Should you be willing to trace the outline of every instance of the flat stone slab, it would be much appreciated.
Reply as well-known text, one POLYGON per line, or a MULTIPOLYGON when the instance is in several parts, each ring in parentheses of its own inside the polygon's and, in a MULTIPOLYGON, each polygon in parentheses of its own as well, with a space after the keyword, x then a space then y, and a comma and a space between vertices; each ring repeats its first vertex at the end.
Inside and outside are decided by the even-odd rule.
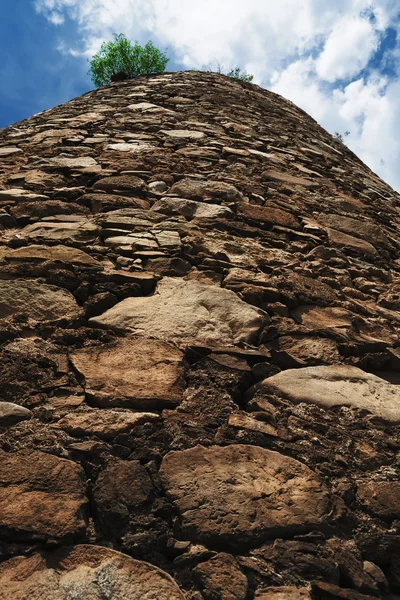
MULTIPOLYGON (((335 214, 324 214, 318 217, 318 220, 326 226, 349 235, 362 239, 368 242, 373 241, 377 244, 378 247, 391 247, 387 236, 379 225, 373 221, 359 218, 357 219, 347 217, 335 214)), ((351 208, 352 213, 354 210, 354 204, 351 208)))
POLYGON ((206 137, 206 134, 202 132, 189 130, 160 130, 160 133, 164 134, 164 135, 173 139, 191 139, 195 140, 198 139, 202 139, 206 137))
POLYGON ((74 158, 64 157, 57 157, 48 159, 48 164, 54 167, 59 168, 78 169, 97 166, 98 167, 100 166, 95 159, 87 156, 74 158))
POLYGON ((324 331, 328 329, 332 329, 340 331, 344 333, 348 330, 352 328, 352 314, 345 309, 337 307, 320 307, 313 305, 301 305, 293 310, 292 313, 297 323, 305 327, 311 331, 324 331))
POLYGON ((37 201, 44 200, 42 201, 50 200, 48 196, 42 194, 38 194, 29 190, 22 188, 12 188, 5 190, 0 190, 0 200, 24 200, 37 201))
POLYGON ((202 201, 209 198, 212 198, 224 200, 231 202, 239 200, 243 200, 243 196, 234 185, 228 183, 223 181, 217 181, 203 180, 188 178, 184 178, 174 184, 169 190, 169 195, 198 201, 202 201))
MULTIPOLYGON (((127 411, 119 411, 108 409, 98 409, 90 412, 69 414, 56 423, 54 427, 61 429, 74 437, 78 437, 94 435, 109 442, 117 436, 122 433, 130 432, 134 427, 150 421, 155 421, 160 418, 158 414, 127 411)), ((0 425, 1 423, 1 402, 0 404, 0 425)))
POLYGON ((87 500, 85 492, 85 477, 83 469, 75 463, 53 455, 29 449, 25 451, 13 453, 0 452, 0 531, 2 535, 15 539, 45 539, 49 538, 70 539, 83 534, 86 528, 84 513, 87 500))
POLYGON ((62 319, 73 320, 78 318, 82 315, 82 310, 77 304, 72 294, 66 290, 59 288, 55 286, 38 283, 34 281, 19 279, 18 281, 10 280, 0 280, 0 320, 15 315, 23 315, 34 321, 54 321, 62 319))
POLYGON ((120 600, 186 600, 175 582, 169 575, 160 569, 144 562, 135 560, 128 556, 107 548, 90 545, 79 545, 74 547, 45 554, 35 554, 27 558, 22 556, 11 559, 0 566, 0 600, 27 600, 28 598, 40 600, 102 600, 114 598, 120 600))
POLYGON ((155 148, 155 146, 145 142, 138 141, 134 143, 123 143, 125 142, 109 144, 106 149, 120 152, 130 152, 134 153, 151 150, 155 148))
POLYGON ((231 345, 242 342, 251 343, 256 341, 260 332, 269 321, 268 316, 262 311, 245 303, 232 291, 190 280, 185 280, 166 277, 160 282, 154 295, 149 297, 128 298, 119 303, 102 315, 90 319, 90 323, 96 326, 113 329, 120 332, 148 335, 169 341, 200 340, 204 342, 231 345))
POLYGON ((231 210, 227 207, 221 206, 214 204, 210 204, 182 198, 175 198, 165 197, 155 202, 151 210, 168 215, 180 214, 189 219, 220 218, 231 218, 234 216, 231 210))
POLYGON ((99 180, 93 185, 93 189, 105 191, 109 193, 132 194, 143 192, 146 188, 145 182, 140 178, 133 176, 117 176, 113 175, 99 180))
POLYGON ((183 355, 179 350, 172 346, 163 342, 141 338, 124 338, 111 347, 103 346, 99 348, 85 348, 72 354, 71 359, 73 366, 85 379, 85 391, 96 405, 110 407, 133 407, 143 409, 168 407, 175 406, 180 403, 185 386, 184 378, 183 355))
POLYGON ((259 388, 263 393, 274 394, 288 399, 297 404, 303 402, 309 404, 313 404, 326 408, 331 408, 337 406, 346 406, 357 409, 365 410, 387 421, 396 423, 400 423, 400 387, 392 384, 372 374, 366 372, 356 367, 343 365, 333 365, 302 368, 283 371, 263 381, 259 388))
POLYGON ((102 267, 99 262, 84 251, 71 247, 63 245, 50 246, 42 245, 32 245, 15 249, 8 249, 0 255, 5 258, 8 262, 27 262, 31 261, 36 263, 47 262, 60 262, 68 264, 72 264, 81 267, 87 267, 101 269, 102 267))
POLYGON ((292 535, 296 532, 309 530, 319 526, 330 512, 330 503, 328 490, 316 474, 300 462, 276 452, 267 450, 257 446, 232 445, 225 447, 213 446, 208 448, 197 446, 187 450, 168 453, 163 460, 160 473, 166 492, 179 510, 184 538, 209 545, 225 544, 235 548, 246 548, 254 546, 268 538, 292 535))
POLYGON ((237 208, 238 208, 238 212, 243 218, 255 223, 266 223, 294 229, 300 229, 300 224, 297 218, 292 214, 275 207, 254 205, 246 202, 239 202, 237 208))
POLYGON ((348 249, 354 251, 358 253, 365 254, 369 256, 377 256, 377 250, 373 245, 366 241, 336 230, 331 228, 327 229, 329 243, 333 246, 348 249))
POLYGON ((22 152, 22 150, 17 147, 1 147, 0 150, 0 156, 4 157, 16 154, 22 152))
POLYGON ((42 221, 27 226, 21 232, 22 237, 25 237, 30 240, 40 242, 50 242, 69 243, 74 242, 87 244, 95 242, 100 232, 100 228, 95 224, 89 221, 83 219, 75 222, 61 221, 42 221))
POLYGON ((273 170, 268 170, 262 173, 262 175, 264 178, 282 182, 288 184, 295 186, 300 186, 308 188, 315 188, 319 185, 314 181, 299 177, 294 176, 284 172, 280 172, 273 170))

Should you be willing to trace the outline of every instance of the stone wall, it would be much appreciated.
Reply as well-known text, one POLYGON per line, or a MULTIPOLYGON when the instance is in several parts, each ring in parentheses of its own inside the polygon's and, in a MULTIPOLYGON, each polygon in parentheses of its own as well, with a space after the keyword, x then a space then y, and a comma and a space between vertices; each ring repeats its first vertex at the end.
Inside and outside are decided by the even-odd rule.
POLYGON ((399 365, 400 245, 399 195, 372 173, 351 151, 290 102, 256 86, 209 73, 174 73, 111 84, 6 129, 0 133, 0 600, 101 599, 276 600, 400 598, 399 365))

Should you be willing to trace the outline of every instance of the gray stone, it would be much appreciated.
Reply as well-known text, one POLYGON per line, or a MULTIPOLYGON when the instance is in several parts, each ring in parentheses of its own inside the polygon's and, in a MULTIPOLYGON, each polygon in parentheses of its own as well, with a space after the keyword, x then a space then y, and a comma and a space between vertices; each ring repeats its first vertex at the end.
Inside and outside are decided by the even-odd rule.
POLYGON ((195 218, 230 218, 234 216, 232 212, 229 208, 213 204, 209 204, 181 198, 173 198, 165 197, 155 202, 152 208, 153 211, 160 212, 168 215, 171 214, 180 214, 190 219, 195 218))
POLYGON ((16 404, 9 402, 0 402, 0 426, 5 426, 12 425, 21 421, 25 420, 29 420, 32 416, 32 412, 29 410, 16 404))
POLYGON ((193 140, 206 138, 206 136, 203 132, 187 130, 160 130, 160 133, 163 133, 164 135, 173 139, 193 139, 193 140))
POLYGON ((233 292, 207 284, 165 277, 159 284, 155 294, 149 297, 128 298, 98 317, 94 317, 89 321, 94 325, 119 331, 147 335, 168 341, 200 340, 204 342, 230 345, 242 342, 251 343, 256 341, 261 331, 269 321, 268 316, 262 311, 243 302, 233 292))
POLYGON ((97 162, 94 158, 86 156, 84 157, 72 158, 59 156, 54 158, 48 159, 48 163, 53 166, 57 168, 64 168, 77 169, 91 167, 99 166, 97 162))
POLYGON ((283 371, 263 381, 260 388, 263 393, 270 394, 276 394, 297 403, 315 404, 324 408, 329 408, 337 406, 348 406, 356 409, 368 411, 384 420, 396 423, 400 423, 400 388, 376 376, 366 372, 356 367, 344 365, 333 365, 301 368, 283 371))

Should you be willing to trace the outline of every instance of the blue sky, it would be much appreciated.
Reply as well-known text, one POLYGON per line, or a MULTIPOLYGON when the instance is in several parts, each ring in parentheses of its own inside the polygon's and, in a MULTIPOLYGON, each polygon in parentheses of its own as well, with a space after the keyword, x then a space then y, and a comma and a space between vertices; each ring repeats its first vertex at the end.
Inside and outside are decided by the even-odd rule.
POLYGON ((89 57, 98 49, 101 41, 111 39, 113 32, 121 32, 143 44, 150 39, 171 57, 167 70, 216 67, 218 62, 227 68, 239 66, 254 74, 256 83, 283 95, 303 108, 332 133, 351 131, 345 142, 376 172, 400 191, 400 56, 400 0, 249 0, 110 0, 1 0, 0 15, 1 78, 0 109, 0 128, 84 93, 93 87, 87 74, 89 57))

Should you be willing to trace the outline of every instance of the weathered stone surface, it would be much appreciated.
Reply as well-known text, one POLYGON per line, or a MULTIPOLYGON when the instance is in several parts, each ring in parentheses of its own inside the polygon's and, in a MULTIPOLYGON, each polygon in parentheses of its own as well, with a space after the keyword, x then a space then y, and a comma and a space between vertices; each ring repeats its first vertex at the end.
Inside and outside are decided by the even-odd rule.
POLYGON ((111 347, 89 348, 78 351, 71 356, 74 367, 85 379, 85 390, 93 402, 100 406, 126 406, 146 409, 155 407, 176 406, 180 402, 184 388, 184 381, 183 358, 182 353, 172 346, 163 342, 139 338, 129 339, 122 339, 111 347))
POLYGON ((297 218, 290 213, 284 211, 277 208, 266 206, 260 206, 242 202, 238 204, 238 214, 247 219, 254 222, 281 226, 296 229, 300 229, 300 224, 297 218))
POLYGON ((135 600, 139 598, 153 600, 184 600, 184 596, 170 576, 161 570, 147 563, 135 560, 125 555, 107 548, 85 545, 81 545, 46 555, 35 554, 29 558, 17 557, 1 565, 0 570, 0 600, 26 600, 30 598, 40 600, 97 600, 114 597, 123 600, 135 600))
POLYGON ((342 232, 336 230, 328 227, 328 236, 329 242, 332 246, 336 246, 341 248, 346 249, 352 250, 358 253, 367 255, 368 256, 375 256, 377 253, 376 248, 372 244, 368 242, 342 232))
POLYGON ((370 220, 364 220, 347 217, 341 215, 329 214, 318 217, 319 221, 325 225, 335 230, 337 230, 349 235, 357 237, 369 242, 373 241, 380 246, 390 246, 387 236, 383 232, 381 228, 370 220))
POLYGON ((6 157, 12 155, 22 152, 22 150, 17 147, 0 147, 0 156, 6 157))
POLYGON ((345 331, 351 328, 352 324, 352 315, 348 310, 340 308, 332 307, 323 308, 312 305, 302 305, 292 311, 292 313, 297 323, 302 325, 311 331, 315 332, 322 331, 329 329, 345 331))
POLYGON ((94 325, 137 334, 145 333, 166 341, 193 339, 224 344, 255 341, 261 330, 268 322, 268 317, 260 311, 249 306, 237 298, 233 292, 193 281, 186 281, 164 278, 158 286, 154 296, 143 298, 130 298, 120 303, 99 317, 89 319, 94 325), (169 310, 172 302, 174 311, 169 310))
POLYGON ((0 200, 31 200, 33 201, 48 200, 48 196, 43 195, 35 193, 31 191, 25 189, 15 188, 11 188, 13 189, 0 190, 0 200))
POLYGON ((286 370, 263 381, 260 388, 263 393, 273 393, 289 399, 296 403, 302 402, 316 404, 325 408, 329 408, 337 406, 349 406, 356 409, 367 411, 385 420, 396 423, 400 422, 400 390, 398 386, 393 385, 378 377, 355 367, 344 365, 332 365, 286 370))
POLYGON ((268 179, 290 184, 295 186, 299 186, 309 188, 316 187, 316 184, 312 181, 304 178, 298 177, 293 176, 287 173, 272 170, 268 170, 263 173, 263 177, 268 180, 268 179))
POLYGON ((127 195, 122 195, 103 193, 92 193, 88 194, 85 194, 79 198, 79 203, 88 207, 92 212, 112 211, 119 208, 129 207, 147 210, 150 208, 150 203, 145 200, 127 195))
POLYGON ((59 243, 81 243, 86 244, 94 242, 98 236, 100 231, 99 227, 91 222, 83 219, 76 222, 66 222, 68 221, 53 222, 43 221, 30 225, 23 229, 22 235, 28 239, 40 243, 54 242, 59 243))
POLYGON ((205 562, 200 563, 194 570, 194 575, 204 590, 203 594, 212 595, 218 600, 246 600, 248 588, 248 582, 246 577, 230 554, 220 553, 213 558, 205 562))
POLYGON ((46 539, 50 538, 65 539, 78 538, 85 532, 85 514, 87 499, 85 493, 85 478, 83 469, 73 462, 45 453, 32 450, 9 454, 0 451, 0 534, 1 538, 28 539, 46 539))
MULTIPOLYGON (((99 409, 90 412, 78 413, 67 415, 55 424, 54 426, 67 432, 74 437, 92 436, 93 435, 107 441, 113 440, 117 435, 129 432, 137 426, 149 422, 153 422, 159 420, 159 415, 152 413, 147 413, 109 410, 103 410, 99 409)), ((0 405, 0 424, 2 420, 1 415, 1 402, 0 405)))
POLYGON ((47 285, 28 280, 11 281, 7 280, 0 280, 0 319, 4 319, 15 315, 21 318, 37 321, 74 320, 81 316, 81 310, 70 292, 52 285, 47 285))
POLYGON ((49 261, 53 263, 56 262, 71 264, 81 267, 85 267, 94 268, 99 270, 102 268, 100 263, 87 253, 78 249, 62 245, 51 246, 39 245, 32 245, 11 250, 7 248, 3 253, 0 249, 0 256, 8 262, 29 262, 40 263, 49 261))
POLYGON ((328 338, 320 337, 298 337, 282 336, 277 341, 270 344, 269 347, 275 362, 282 368, 291 368, 327 364, 336 364, 340 362, 340 357, 336 342, 328 338))
POLYGON ((168 215, 173 214, 179 214, 184 216, 189 219, 196 218, 230 218, 234 215, 228 207, 224 207, 217 205, 198 202, 181 198, 172 198, 166 197, 159 200, 152 206, 152 210, 163 213, 168 215))
POLYGON ((136 194, 144 191, 146 186, 143 180, 134 176, 113 176, 101 179, 96 182, 93 187, 96 190, 103 190, 109 193, 125 193, 136 194))
POLYGON ((203 132, 188 130, 160 130, 160 133, 163 133, 167 137, 180 140, 181 139, 188 139, 192 140, 201 139, 206 137, 203 132))
MULTIPOLYGON (((322 581, 314 581, 312 587, 312 591, 319 594, 319 597, 324 599, 331 600, 341 599, 346 600, 374 600, 375 596, 362 594, 354 590, 350 589, 343 588, 336 585, 330 583, 326 583, 322 581)), ((388 600, 397 600, 394 596, 394 598, 389 596, 388 600)))
POLYGON ((169 190, 169 195, 200 201, 213 198, 229 201, 241 200, 242 196, 235 186, 226 183, 222 181, 211 181, 185 178, 174 184, 169 190))
POLYGON ((167 493, 179 509, 182 523, 182 534, 187 539, 219 546, 224 545, 236 547, 253 546, 265 539, 312 529, 321 524, 331 511, 328 491, 320 479, 309 469, 302 464, 281 454, 254 446, 234 445, 233 446, 204 448, 200 446, 180 452, 169 453, 163 460, 160 473, 167 493))
POLYGON ((91 157, 86 156, 77 158, 72 158, 61 156, 49 159, 48 164, 56 168, 80 169, 82 168, 99 166, 96 160, 91 157))
POLYGON ((357 487, 357 499, 367 511, 385 520, 392 520, 400 518, 400 485, 398 481, 370 481, 361 483, 357 487))
POLYGON ((148 143, 140 141, 137 141, 133 143, 115 143, 107 145, 107 150, 115 151, 119 152, 140 153, 144 151, 151 151, 154 147, 148 143))

